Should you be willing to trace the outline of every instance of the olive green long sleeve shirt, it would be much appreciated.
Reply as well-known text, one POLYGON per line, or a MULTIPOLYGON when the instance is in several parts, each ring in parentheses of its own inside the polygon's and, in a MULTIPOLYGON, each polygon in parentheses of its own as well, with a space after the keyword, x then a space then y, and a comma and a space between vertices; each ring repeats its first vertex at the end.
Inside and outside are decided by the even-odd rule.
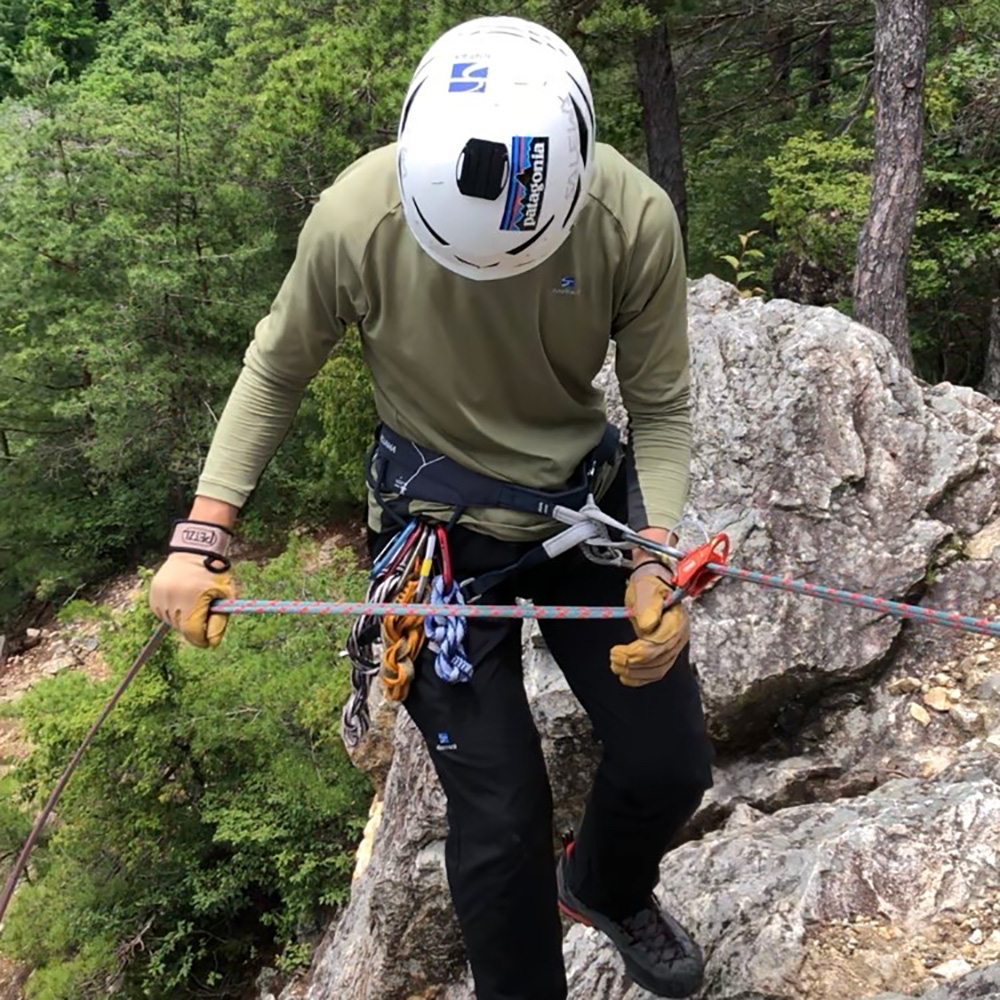
MULTIPOLYGON (((685 265, 678 222, 669 198, 655 183, 609 146, 598 144, 594 182, 571 234, 555 254, 526 273, 495 281, 473 281, 446 270, 423 252, 405 223, 395 174, 395 146, 381 148, 355 162, 324 192, 301 231, 296 257, 268 315, 259 324, 214 437, 197 493, 241 507, 286 433, 304 392, 348 324, 358 324, 380 418, 399 433, 480 473, 537 488, 559 488, 601 436, 605 422, 603 396, 591 383, 604 361, 610 337, 617 341, 616 369, 629 418, 632 527, 671 526, 679 519, 688 487, 690 437, 685 265)), ((470 526, 510 539, 551 532, 552 522, 509 511, 469 511, 470 526)))

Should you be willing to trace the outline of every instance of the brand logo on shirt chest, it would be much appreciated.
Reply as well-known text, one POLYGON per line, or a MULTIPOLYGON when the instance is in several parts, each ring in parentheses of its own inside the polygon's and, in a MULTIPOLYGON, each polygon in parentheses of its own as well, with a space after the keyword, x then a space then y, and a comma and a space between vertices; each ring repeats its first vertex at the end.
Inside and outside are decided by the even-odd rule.
POLYGON ((577 296, 579 292, 575 276, 568 275, 560 277, 559 284, 551 289, 552 293, 557 295, 572 296, 577 296))

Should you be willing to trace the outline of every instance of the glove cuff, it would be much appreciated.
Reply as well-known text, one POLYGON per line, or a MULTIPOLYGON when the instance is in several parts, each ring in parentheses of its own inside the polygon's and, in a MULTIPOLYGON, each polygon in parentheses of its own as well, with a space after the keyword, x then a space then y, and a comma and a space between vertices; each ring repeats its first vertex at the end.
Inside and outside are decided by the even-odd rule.
POLYGON ((213 573, 220 574, 227 572, 232 565, 228 557, 228 551, 233 538, 232 532, 226 527, 209 522, 189 520, 177 520, 173 525, 167 551, 200 555, 204 556, 204 567, 213 573))
POLYGON ((646 560, 631 570, 628 578, 630 582, 640 579, 645 576, 654 575, 664 580, 668 585, 673 586, 676 578, 677 562, 670 557, 662 556, 650 560, 646 560))

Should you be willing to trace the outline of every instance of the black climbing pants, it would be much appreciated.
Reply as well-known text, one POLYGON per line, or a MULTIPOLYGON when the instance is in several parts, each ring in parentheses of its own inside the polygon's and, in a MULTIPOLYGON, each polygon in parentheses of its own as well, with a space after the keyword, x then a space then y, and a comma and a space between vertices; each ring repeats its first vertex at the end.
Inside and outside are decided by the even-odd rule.
MULTIPOLYGON (((449 829, 445 856, 450 888, 475 979, 477 1000, 562 1000, 567 996, 554 872, 552 798, 541 749, 522 681, 520 621, 470 619, 465 648, 476 670, 470 683, 451 685, 436 677, 431 652, 423 650, 405 707, 422 733, 447 797, 449 829)), ((539 623, 545 642, 591 720, 603 754, 576 838, 573 891, 588 905, 618 919, 643 908, 656 882, 660 859, 711 783, 711 747, 706 735, 699 692, 685 649, 663 681, 639 688, 624 687, 609 668, 609 647, 635 638, 626 620, 550 620, 539 623)), ((534 571, 506 580, 482 598, 482 603, 511 603, 517 595, 545 605, 621 605, 626 577, 621 570, 593 565, 576 549, 534 571)), ((456 526, 449 534, 456 579, 513 564, 529 546, 497 540, 456 526)), ((621 476, 601 505, 614 516, 624 517, 624 482, 621 476)), ((378 549, 392 536, 389 532, 371 540, 378 549)))

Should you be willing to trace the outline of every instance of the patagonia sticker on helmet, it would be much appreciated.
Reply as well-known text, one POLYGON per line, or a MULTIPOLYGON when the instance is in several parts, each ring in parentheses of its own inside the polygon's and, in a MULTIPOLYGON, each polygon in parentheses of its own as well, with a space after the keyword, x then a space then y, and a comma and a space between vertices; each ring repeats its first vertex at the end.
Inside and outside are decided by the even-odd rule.
POLYGON ((510 161, 511 165, 509 188, 504 213, 499 227, 503 230, 521 232, 533 231, 537 228, 545 191, 549 158, 549 137, 514 136, 512 140, 510 161))

